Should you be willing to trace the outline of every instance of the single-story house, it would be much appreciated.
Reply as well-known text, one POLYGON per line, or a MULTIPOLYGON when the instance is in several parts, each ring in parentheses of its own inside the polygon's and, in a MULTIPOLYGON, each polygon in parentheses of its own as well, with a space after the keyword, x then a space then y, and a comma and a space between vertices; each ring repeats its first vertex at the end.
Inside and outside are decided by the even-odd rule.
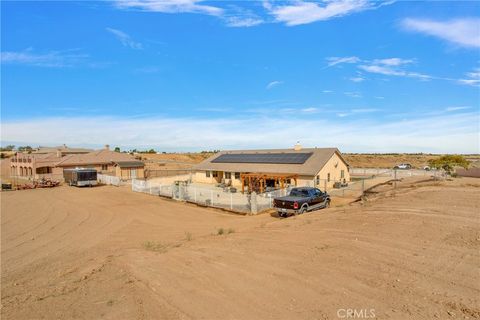
POLYGON ((348 165, 337 148, 304 148, 297 145, 292 149, 247 150, 223 151, 210 157, 194 167, 195 173, 193 177, 194 182, 216 184, 221 183, 245 190, 254 190, 262 192, 267 187, 281 188, 287 185, 308 186, 314 186, 323 189, 332 188, 335 182, 350 182, 348 165))
POLYGON ((57 162, 54 171, 63 171, 65 169, 70 169, 79 167, 86 168, 94 168, 100 173, 119 177, 123 180, 128 180, 134 178, 144 179, 144 163, 135 159, 131 154, 116 152, 109 150, 108 146, 104 149, 85 154, 65 156, 61 161, 57 162))
POLYGON ((138 178, 143 179, 145 176, 145 171, 144 169, 145 165, 142 161, 134 160, 128 160, 124 161, 114 161, 115 172, 115 176, 119 177, 123 180, 137 179, 138 178))

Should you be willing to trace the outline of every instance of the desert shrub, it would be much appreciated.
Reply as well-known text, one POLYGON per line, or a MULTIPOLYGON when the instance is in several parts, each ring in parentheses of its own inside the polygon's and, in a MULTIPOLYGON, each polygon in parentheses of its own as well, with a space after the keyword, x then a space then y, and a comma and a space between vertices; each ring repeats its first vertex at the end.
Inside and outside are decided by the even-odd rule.
POLYGON ((149 251, 160 252, 164 252, 166 251, 168 246, 165 244, 159 242, 151 241, 147 241, 142 244, 144 248, 145 249, 149 251))
POLYGON ((457 167, 462 167, 466 169, 468 168, 469 164, 469 162, 461 155, 445 155, 439 158, 429 160, 429 164, 431 168, 441 169, 445 170, 446 173, 451 174, 454 168, 457 167))
POLYGON ((219 228, 218 227, 216 235, 217 234, 218 235, 227 235, 235 232, 235 229, 231 228, 226 229, 224 228, 219 228))

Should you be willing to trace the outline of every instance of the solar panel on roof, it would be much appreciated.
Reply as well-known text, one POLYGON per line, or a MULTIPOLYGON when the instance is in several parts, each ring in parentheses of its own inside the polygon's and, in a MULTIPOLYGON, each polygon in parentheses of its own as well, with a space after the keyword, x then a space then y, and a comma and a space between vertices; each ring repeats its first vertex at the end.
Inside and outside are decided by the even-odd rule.
POLYGON ((257 153, 253 154, 222 154, 210 162, 214 163, 256 163, 279 164, 303 164, 314 153, 257 153))

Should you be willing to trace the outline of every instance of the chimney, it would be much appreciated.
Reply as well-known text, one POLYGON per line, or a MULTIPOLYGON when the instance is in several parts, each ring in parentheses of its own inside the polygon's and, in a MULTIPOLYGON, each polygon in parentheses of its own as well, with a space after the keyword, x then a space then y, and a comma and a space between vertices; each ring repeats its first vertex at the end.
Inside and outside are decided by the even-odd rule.
POLYGON ((105 146, 105 150, 110 150, 110 148, 109 144, 106 144, 105 146))
POLYGON ((297 141, 297 142, 294 146, 294 150, 296 151, 300 151, 302 148, 302 146, 301 146, 299 141, 297 141))

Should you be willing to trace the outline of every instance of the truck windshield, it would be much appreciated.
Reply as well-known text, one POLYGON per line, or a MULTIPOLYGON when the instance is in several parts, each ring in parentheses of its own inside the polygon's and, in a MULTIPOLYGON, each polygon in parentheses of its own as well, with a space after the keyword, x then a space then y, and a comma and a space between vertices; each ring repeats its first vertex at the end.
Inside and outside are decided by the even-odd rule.
POLYGON ((290 193, 290 196, 304 197, 308 197, 309 195, 308 190, 296 189, 292 189, 290 193))

